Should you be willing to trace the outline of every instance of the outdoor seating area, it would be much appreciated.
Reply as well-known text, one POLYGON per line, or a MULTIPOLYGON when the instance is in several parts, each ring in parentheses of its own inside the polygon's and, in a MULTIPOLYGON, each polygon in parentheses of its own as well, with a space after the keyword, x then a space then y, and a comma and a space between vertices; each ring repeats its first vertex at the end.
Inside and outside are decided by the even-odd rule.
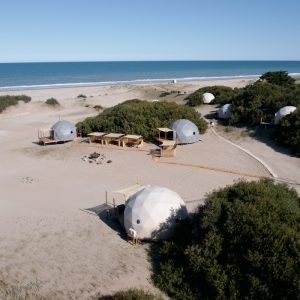
POLYGON ((157 127, 158 133, 155 137, 159 144, 160 150, 160 157, 173 157, 175 156, 176 146, 177 146, 176 139, 176 132, 173 130, 169 128, 158 128, 157 127))
POLYGON ((119 146, 125 147, 126 146, 131 147, 129 146, 142 147, 144 142, 143 137, 140 135, 127 135, 120 133, 111 133, 97 132, 93 132, 89 134, 88 135, 89 140, 88 138, 89 143, 99 143, 103 145, 115 144, 119 146))

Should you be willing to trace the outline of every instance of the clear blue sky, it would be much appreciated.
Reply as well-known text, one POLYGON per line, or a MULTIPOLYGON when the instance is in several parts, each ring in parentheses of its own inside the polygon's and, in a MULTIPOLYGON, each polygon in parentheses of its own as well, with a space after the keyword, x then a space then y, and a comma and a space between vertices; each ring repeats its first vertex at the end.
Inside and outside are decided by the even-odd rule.
POLYGON ((300 60, 300 0, 180 0, 2 0, 1 5, 0 32, 0 62, 38 61, 141 60, 277 60, 300 60))

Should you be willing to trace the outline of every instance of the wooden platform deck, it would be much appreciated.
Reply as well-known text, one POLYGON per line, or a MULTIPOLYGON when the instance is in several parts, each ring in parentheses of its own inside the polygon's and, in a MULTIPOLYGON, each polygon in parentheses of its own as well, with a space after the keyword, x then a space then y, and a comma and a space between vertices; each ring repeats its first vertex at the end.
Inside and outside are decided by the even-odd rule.
POLYGON ((56 144, 60 142, 59 140, 53 139, 49 137, 43 137, 39 138, 39 143, 43 145, 50 144, 56 144))

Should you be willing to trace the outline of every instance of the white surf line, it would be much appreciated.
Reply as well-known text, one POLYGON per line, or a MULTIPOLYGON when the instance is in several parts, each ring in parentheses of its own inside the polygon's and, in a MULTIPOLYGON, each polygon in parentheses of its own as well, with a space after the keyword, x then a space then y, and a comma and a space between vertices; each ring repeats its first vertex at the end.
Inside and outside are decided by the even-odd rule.
POLYGON ((246 149, 228 140, 217 133, 214 129, 215 128, 211 128, 212 132, 219 138, 233 146, 241 150, 260 163, 268 172, 273 178, 278 178, 278 175, 262 160, 246 149))

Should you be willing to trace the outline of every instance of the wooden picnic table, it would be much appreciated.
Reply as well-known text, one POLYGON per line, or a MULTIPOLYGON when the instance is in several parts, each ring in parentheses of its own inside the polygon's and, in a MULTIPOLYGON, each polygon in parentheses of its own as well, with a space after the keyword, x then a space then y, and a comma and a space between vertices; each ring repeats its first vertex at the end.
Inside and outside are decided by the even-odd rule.
POLYGON ((126 135, 125 134, 117 133, 109 133, 111 134, 107 134, 103 136, 103 140, 105 145, 106 145, 113 142, 117 142, 119 147, 121 144, 121 138, 126 135))
POLYGON ((132 145, 143 146, 143 137, 140 135, 126 135, 121 138, 122 146, 123 147, 128 144, 132 145))
POLYGON ((88 135, 89 139, 89 143, 96 142, 101 142, 99 143, 103 144, 103 139, 106 134, 107 133, 101 132, 93 132, 89 134, 88 135))

